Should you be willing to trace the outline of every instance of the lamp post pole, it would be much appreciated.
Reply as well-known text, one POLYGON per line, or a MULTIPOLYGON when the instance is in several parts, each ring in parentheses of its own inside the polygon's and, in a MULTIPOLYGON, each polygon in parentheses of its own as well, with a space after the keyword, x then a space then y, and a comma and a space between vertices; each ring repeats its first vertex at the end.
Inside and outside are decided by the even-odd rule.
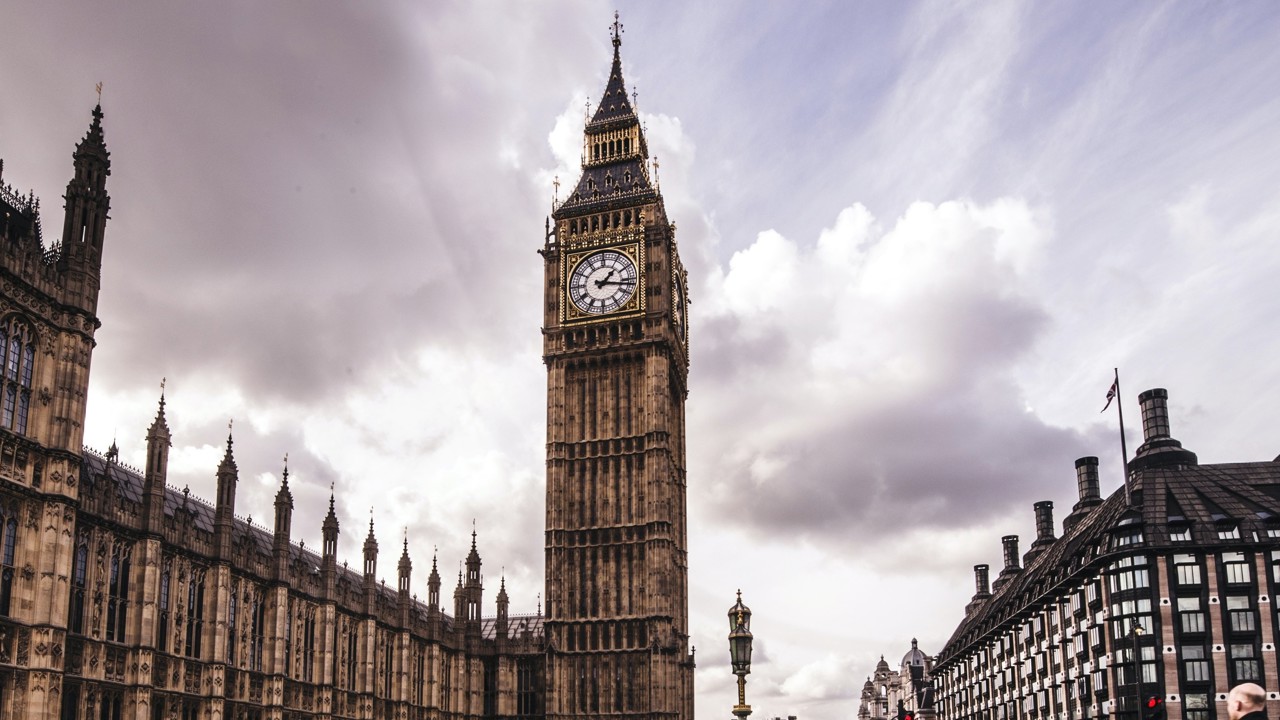
POLYGON ((742 603, 740 589, 737 594, 737 603, 729 609, 728 617, 730 626, 729 641, 732 667, 738 682, 738 701, 731 712, 740 720, 745 720, 751 714, 752 710, 745 700, 746 675, 750 673, 751 654, 753 637, 750 631, 751 610, 742 603))
POLYGON ((1143 627, 1135 622, 1132 631, 1132 635, 1133 641, 1132 645, 1135 689, 1135 720, 1142 720, 1142 669, 1139 640, 1143 632, 1143 627))

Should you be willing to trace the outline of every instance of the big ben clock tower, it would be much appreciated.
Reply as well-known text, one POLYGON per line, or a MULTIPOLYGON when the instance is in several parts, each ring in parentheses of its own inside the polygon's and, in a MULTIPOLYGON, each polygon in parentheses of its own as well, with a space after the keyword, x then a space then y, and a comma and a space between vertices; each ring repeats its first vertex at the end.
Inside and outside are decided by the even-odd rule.
POLYGON ((614 20, 613 63, 603 97, 584 130, 582 177, 567 199, 557 207, 541 253, 545 262, 544 359, 548 369, 546 548, 548 669, 547 718, 617 717, 691 720, 693 713, 693 664, 688 644, 685 436, 688 352, 686 277, 661 194, 650 175, 647 143, 621 75, 620 25, 614 20))

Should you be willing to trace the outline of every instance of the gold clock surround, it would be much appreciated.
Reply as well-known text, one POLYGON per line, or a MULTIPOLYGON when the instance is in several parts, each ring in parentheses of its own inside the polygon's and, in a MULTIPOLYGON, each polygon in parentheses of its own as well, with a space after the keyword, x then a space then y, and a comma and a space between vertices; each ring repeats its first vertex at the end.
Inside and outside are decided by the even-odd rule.
POLYGON ((643 242, 631 242, 614 245, 595 246, 572 250, 567 250, 561 254, 559 315, 561 324, 586 324, 610 321, 643 313, 646 309, 647 285, 644 246, 643 242), (613 251, 626 255, 635 266, 637 271, 637 286, 629 299, 619 309, 603 314, 593 314, 581 311, 569 296, 569 278, 572 271, 583 259, 604 251, 613 251))

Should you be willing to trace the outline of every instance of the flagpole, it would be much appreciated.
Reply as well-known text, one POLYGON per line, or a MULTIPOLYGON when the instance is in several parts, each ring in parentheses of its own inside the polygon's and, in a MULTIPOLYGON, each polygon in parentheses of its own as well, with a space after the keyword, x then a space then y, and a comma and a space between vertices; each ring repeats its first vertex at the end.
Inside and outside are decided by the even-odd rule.
POLYGON ((1123 419, 1122 395, 1118 375, 1118 366, 1115 370, 1115 378, 1116 398, 1118 410, 1120 430, 1120 438, 1122 453, 1122 464, 1123 480, 1125 491, 1127 505, 1132 505, 1132 501, 1130 489, 1127 455, 1127 447, 1123 419))

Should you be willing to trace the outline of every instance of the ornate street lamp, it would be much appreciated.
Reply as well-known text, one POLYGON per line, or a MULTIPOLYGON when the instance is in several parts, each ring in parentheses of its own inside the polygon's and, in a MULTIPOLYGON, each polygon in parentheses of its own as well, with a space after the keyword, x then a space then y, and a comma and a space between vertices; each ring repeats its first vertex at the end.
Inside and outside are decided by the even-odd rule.
POLYGON ((1135 691, 1135 720, 1142 720, 1142 665, 1139 641, 1145 629, 1134 620, 1131 630, 1133 643, 1132 647, 1135 691))
POLYGON ((751 707, 745 703, 745 678, 750 672, 752 645, 753 637, 750 631, 751 610, 742 603, 741 591, 738 590, 736 603, 729 611, 728 615, 730 627, 729 640, 731 661, 734 673, 738 678, 738 703, 733 709, 733 714, 741 720, 745 720, 751 713, 751 707))

